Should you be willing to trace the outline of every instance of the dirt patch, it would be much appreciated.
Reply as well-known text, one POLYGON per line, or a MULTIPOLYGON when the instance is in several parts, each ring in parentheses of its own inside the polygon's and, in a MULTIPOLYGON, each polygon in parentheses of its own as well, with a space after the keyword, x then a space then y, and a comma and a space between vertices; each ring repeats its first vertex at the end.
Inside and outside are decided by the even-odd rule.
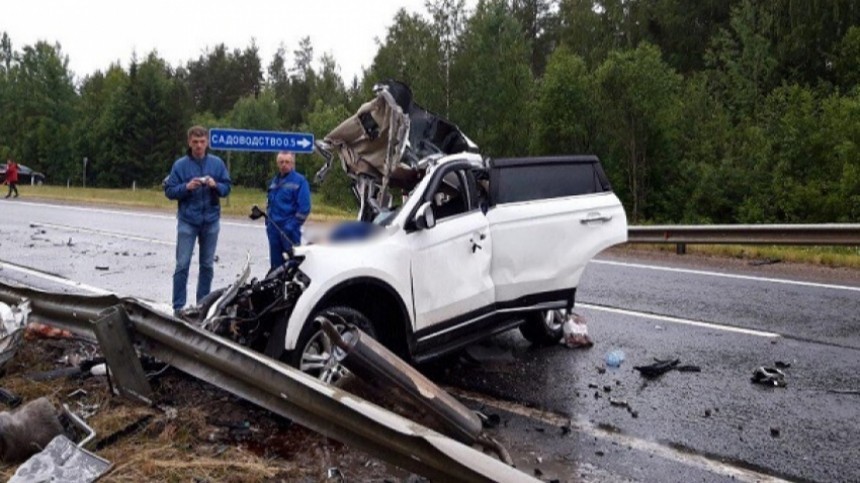
MULTIPOLYGON (((26 341, 0 380, 0 386, 22 397, 25 402, 45 395, 59 408, 64 402, 99 433, 91 450, 115 464, 103 481, 228 481, 323 481, 331 474, 355 481, 379 481, 406 478, 409 473, 313 432, 169 367, 151 379, 156 403, 153 408, 111 395, 106 377, 88 375, 65 377, 44 381, 32 381, 25 375, 69 366, 66 361, 91 352, 94 346, 83 341, 34 339, 26 341)), ((9 479, 16 469, 17 465, 0 465, 0 479, 9 479)))

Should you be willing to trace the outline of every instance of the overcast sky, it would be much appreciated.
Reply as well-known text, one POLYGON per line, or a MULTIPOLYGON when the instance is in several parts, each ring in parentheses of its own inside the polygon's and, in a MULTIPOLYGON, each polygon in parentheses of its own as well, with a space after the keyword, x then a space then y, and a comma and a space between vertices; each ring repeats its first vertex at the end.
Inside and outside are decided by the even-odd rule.
POLYGON ((117 0, 7 0, 0 7, 0 32, 8 32, 16 51, 39 40, 59 42, 77 79, 118 61, 127 68, 133 52, 141 59, 153 49, 173 66, 198 58, 205 49, 224 42, 230 50, 249 46, 252 38, 256 40, 265 71, 279 45, 284 44, 291 65, 293 51, 302 37, 310 36, 316 60, 326 51, 334 56, 346 84, 370 65, 377 48, 376 39, 383 39, 398 8, 427 15, 423 0, 271 0, 205 0, 155 0, 132 2, 117 0))

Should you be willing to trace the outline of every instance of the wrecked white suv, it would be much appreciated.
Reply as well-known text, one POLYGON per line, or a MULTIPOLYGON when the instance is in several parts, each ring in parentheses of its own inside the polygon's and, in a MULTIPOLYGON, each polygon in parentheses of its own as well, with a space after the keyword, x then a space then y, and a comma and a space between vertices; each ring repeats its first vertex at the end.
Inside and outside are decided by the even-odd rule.
MULTIPOLYGON (((555 343, 562 337, 562 313, 573 308, 577 286, 589 260, 605 248, 627 240, 626 215, 596 156, 486 159, 468 149, 450 154, 443 150, 416 158, 415 174, 403 159, 415 143, 409 143, 393 164, 389 155, 379 158, 390 164, 373 173, 369 164, 361 174, 342 158, 355 155, 362 147, 348 151, 350 144, 327 135, 324 147, 336 147, 346 170, 353 176, 362 206, 360 217, 374 221, 356 222, 360 234, 350 240, 297 247, 284 266, 271 272, 265 279, 247 283, 243 277, 225 291, 217 291, 200 309, 202 324, 330 382, 340 375, 329 340, 319 329, 320 317, 339 325, 355 324, 401 356, 417 363, 517 326, 528 340, 540 344, 555 343), (415 183, 402 189, 406 199, 397 207, 389 187, 403 186, 406 178, 415 183)), ((361 120, 361 109, 356 117, 365 132, 388 122, 381 130, 396 133, 398 129, 386 116, 361 120)), ((474 145, 450 124, 433 129, 460 134, 455 143, 463 147, 474 145)), ((389 140, 381 144, 388 154, 400 149, 389 140)), ((398 104, 381 93, 382 105, 398 104)))

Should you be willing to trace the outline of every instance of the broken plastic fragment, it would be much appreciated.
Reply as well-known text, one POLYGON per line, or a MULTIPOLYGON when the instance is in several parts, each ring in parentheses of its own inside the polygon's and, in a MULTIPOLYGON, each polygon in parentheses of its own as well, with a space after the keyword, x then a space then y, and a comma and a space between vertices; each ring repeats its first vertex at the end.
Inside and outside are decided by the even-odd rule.
POLYGON ((676 358, 677 359, 669 359, 665 360, 655 359, 655 363, 644 366, 635 366, 634 369, 640 372, 643 377, 650 378, 656 378, 672 370, 675 370, 681 372, 701 372, 701 368, 699 366, 691 365, 679 365, 680 360, 676 358))
POLYGON ((584 317, 576 313, 571 313, 562 326, 563 332, 563 336, 562 343, 569 348, 574 348, 589 347, 593 346, 593 342, 588 335, 586 321, 584 317))
POLYGON ((670 360, 656 360, 656 362, 652 364, 644 366, 635 366, 634 369, 640 372, 643 377, 650 378, 654 378, 672 370, 679 364, 680 360, 678 359, 672 359, 670 360))
POLYGON ((12 307, 4 303, 0 302, 0 370, 10 360, 13 358, 22 340, 23 329, 26 325, 28 316, 30 312, 29 301, 24 301, 16 306, 12 307))
POLYGON ((785 374, 777 368, 758 367, 755 371, 751 379, 751 382, 768 386, 781 387, 786 387, 785 374))
POLYGON ((607 353, 604 358, 607 367, 615 368, 619 367, 624 360, 625 356, 624 352, 619 349, 615 349, 607 353))

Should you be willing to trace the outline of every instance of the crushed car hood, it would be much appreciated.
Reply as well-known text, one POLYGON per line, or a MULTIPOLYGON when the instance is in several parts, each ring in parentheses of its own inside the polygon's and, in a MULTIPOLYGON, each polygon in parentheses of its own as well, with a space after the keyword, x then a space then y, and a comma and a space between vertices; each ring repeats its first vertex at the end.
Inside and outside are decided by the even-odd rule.
POLYGON ((375 85, 376 98, 362 105, 354 115, 348 118, 326 135, 318 147, 327 152, 329 160, 332 152, 336 152, 341 160, 343 169, 353 177, 362 174, 377 180, 383 187, 391 186, 411 190, 417 183, 429 160, 441 156, 463 152, 477 152, 477 147, 455 124, 423 108, 413 101, 411 89, 401 82, 391 80, 375 85))

